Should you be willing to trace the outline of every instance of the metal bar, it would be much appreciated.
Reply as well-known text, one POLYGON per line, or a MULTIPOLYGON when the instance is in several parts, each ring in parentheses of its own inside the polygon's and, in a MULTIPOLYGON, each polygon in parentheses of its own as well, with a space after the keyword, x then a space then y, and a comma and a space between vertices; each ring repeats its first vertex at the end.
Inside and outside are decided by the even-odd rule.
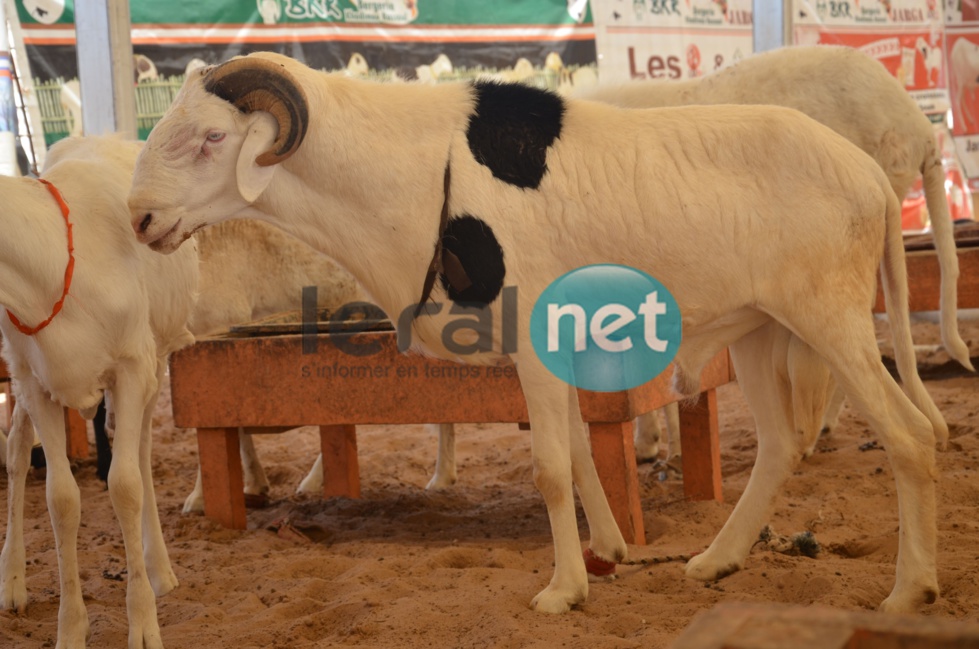
POLYGON ((77 52, 83 116, 83 132, 88 135, 119 133, 134 140, 137 136, 134 85, 134 71, 129 5, 127 0, 77 0, 75 6, 77 52))

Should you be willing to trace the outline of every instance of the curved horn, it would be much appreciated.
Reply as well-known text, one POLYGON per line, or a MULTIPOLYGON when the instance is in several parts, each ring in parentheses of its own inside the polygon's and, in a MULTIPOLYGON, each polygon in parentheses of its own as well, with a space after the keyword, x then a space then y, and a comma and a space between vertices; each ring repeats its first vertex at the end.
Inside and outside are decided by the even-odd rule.
POLYGON ((265 59, 250 57, 244 57, 231 60, 215 67, 206 73, 204 81, 205 90, 233 104, 242 112, 264 111, 270 113, 277 121, 278 133, 271 149, 258 156, 255 162, 260 166, 269 166, 283 161, 295 152, 304 138, 308 124, 308 109, 304 92, 284 66, 265 59))

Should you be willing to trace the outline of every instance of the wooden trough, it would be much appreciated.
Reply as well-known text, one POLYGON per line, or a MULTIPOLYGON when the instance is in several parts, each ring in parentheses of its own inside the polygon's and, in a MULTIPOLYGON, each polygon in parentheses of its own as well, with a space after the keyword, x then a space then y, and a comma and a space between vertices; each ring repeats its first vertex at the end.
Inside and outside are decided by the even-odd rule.
MULTIPOLYGON (((379 330, 356 333, 326 333, 325 326, 301 336, 301 323, 282 323, 248 329, 237 328, 231 335, 206 339, 173 355, 171 362, 171 393, 175 426, 197 429, 201 462, 206 515, 229 527, 246 528, 246 519, 238 441, 239 426, 250 432, 278 432, 305 425, 319 425, 324 462, 324 496, 359 497, 356 426, 366 424, 467 423, 521 423, 529 420, 514 366, 469 366, 398 352, 393 330, 379 330), (355 356, 340 349, 372 350, 369 355, 355 356)), ((633 438, 632 419, 676 400, 668 385, 670 370, 644 386, 623 393, 578 392, 584 421, 588 422, 597 469, 618 523, 628 543, 645 543, 633 438)), ((700 398, 694 405, 681 408, 684 486, 688 498, 721 500, 716 388, 733 380, 727 351, 716 356, 703 373, 700 398)))

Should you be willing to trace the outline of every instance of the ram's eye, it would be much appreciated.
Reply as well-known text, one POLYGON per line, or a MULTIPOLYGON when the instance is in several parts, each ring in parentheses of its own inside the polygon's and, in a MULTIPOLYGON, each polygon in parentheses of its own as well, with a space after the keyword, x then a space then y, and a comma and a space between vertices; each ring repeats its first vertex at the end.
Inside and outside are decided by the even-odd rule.
POLYGON ((215 143, 219 142, 224 139, 226 134, 222 132, 218 132, 212 131, 207 134, 206 138, 208 142, 215 143))

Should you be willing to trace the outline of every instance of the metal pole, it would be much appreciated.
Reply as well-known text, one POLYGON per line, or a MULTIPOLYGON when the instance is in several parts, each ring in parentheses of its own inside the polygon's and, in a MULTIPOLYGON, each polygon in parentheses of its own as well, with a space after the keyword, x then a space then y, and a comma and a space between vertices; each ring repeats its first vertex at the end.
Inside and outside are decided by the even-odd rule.
POLYGON ((782 47, 791 43, 791 15, 793 0, 753 0, 753 48, 755 53, 761 52, 782 47))
POLYGON ((90 135, 120 133, 129 138, 136 139, 137 135, 134 83, 134 70, 129 5, 128 0, 75 0, 76 38, 84 133, 90 135))
POLYGON ((17 118, 12 75, 11 54, 7 34, 7 25, 5 7, 0 2, 0 174, 11 176, 20 175, 17 165, 16 146, 17 118))

